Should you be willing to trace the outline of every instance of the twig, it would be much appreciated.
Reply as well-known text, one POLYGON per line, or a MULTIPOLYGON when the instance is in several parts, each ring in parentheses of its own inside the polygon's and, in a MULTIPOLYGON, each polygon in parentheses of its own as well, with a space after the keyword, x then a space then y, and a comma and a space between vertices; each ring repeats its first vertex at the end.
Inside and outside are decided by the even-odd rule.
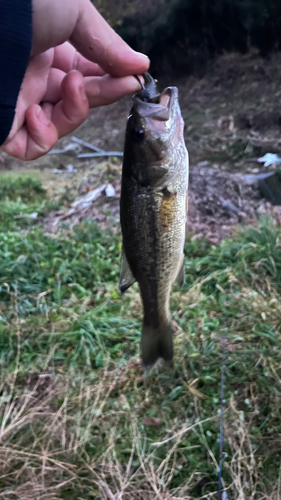
POLYGON ((226 343, 225 326, 226 322, 225 317, 225 310, 224 312, 224 329, 222 339, 222 355, 221 378, 221 400, 220 423, 220 451, 219 466, 218 489, 218 500, 224 500, 228 497, 226 493, 223 489, 222 483, 223 479, 222 475, 223 473, 223 463, 226 455, 223 451, 224 437, 223 431, 224 419, 224 415, 225 401, 224 397, 225 381, 226 356, 226 343))
POLYGON ((108 156, 118 156, 123 157, 123 152, 114 151, 112 152, 101 151, 96 153, 91 153, 81 154, 77 155, 77 158, 86 158, 108 156))
POLYGON ((87 194, 75 201, 71 204, 71 207, 76 209, 76 208, 80 209, 86 207, 98 198, 106 188, 108 186, 105 184, 103 184, 93 190, 88 192, 87 194))
POLYGON ((226 208, 232 211, 239 213, 239 210, 233 203, 226 200, 221 196, 219 196, 219 199, 221 203, 223 208, 226 208))
POLYGON ((198 426, 199 426, 200 423, 203 424, 210 421, 217 419, 217 416, 213 416, 205 419, 200 422, 196 422, 195 424, 188 426, 183 429, 182 429, 176 433, 172 436, 163 441, 159 442, 155 442, 151 443, 151 446, 161 446, 178 437, 181 436, 187 432, 198 426))
POLYGON ((76 136, 72 136, 71 139, 72 141, 88 148, 96 152, 103 152, 105 151, 91 144, 80 139, 75 137, 76 136))
POLYGON ((69 143, 64 148, 60 149, 53 149, 47 153, 48 155, 59 154, 67 153, 71 153, 75 154, 76 153, 74 152, 79 153, 80 150, 81 152, 81 148, 77 145, 69 143))

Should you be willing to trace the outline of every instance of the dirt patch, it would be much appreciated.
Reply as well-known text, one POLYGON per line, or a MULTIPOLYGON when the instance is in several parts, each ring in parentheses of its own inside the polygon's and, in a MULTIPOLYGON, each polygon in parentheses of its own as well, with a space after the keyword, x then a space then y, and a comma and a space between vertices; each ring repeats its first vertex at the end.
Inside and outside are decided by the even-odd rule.
MULTIPOLYGON (((257 218, 258 213, 271 210, 270 205, 263 200, 257 186, 248 186, 239 174, 231 174, 212 168, 208 168, 199 164, 195 167, 191 167, 190 172, 189 201, 189 210, 187 228, 192 234, 194 238, 204 237, 213 244, 217 243, 226 236, 238 225, 254 222, 257 218)), ((72 227, 85 219, 90 219, 96 222, 103 228, 114 223, 117 231, 119 231, 119 207, 121 172, 121 167, 115 167, 115 179, 111 182, 115 190, 115 196, 107 197, 104 191, 99 197, 88 206, 73 211, 70 204, 63 210, 51 213, 44 222, 45 230, 49 232, 57 231, 65 225, 72 227)), ((90 176, 84 178, 78 190, 80 194, 96 188, 98 184, 90 176)))
POLYGON ((216 244, 223 238, 228 236, 233 230, 237 226, 256 222, 259 212, 269 209, 269 205, 262 199, 257 185, 249 186, 242 180, 241 175, 225 173, 215 169, 197 166, 196 168, 192 168, 190 174, 189 209, 187 229, 193 234, 193 238, 205 237, 211 243, 216 244))
POLYGON ((243 172, 250 171, 258 166, 246 160, 268 152, 281 152, 280 134, 281 130, 280 110, 281 54, 273 54, 270 58, 264 59, 253 52, 243 56, 239 54, 226 54, 215 61, 212 70, 202 79, 191 78, 181 80, 177 83, 179 90, 180 101, 183 117, 185 121, 185 136, 192 163, 207 160, 219 164, 222 169, 230 171, 243 172))

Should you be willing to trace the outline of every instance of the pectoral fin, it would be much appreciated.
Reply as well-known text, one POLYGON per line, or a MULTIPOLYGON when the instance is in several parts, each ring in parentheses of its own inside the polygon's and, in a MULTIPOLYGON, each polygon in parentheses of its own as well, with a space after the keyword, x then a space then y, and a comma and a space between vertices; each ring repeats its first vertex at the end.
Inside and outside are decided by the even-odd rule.
POLYGON ((180 268, 179 272, 175 281, 176 284, 180 287, 182 287, 185 283, 185 269, 184 262, 184 258, 183 256, 182 263, 182 264, 180 268))
POLYGON ((165 187, 166 182, 165 177, 169 170, 165 167, 161 165, 150 165, 149 171, 143 168, 143 164, 136 166, 133 172, 133 174, 136 179, 141 186, 146 187, 150 186, 152 188, 158 188, 165 187))
POLYGON ((123 248, 122 249, 121 260, 120 275, 119 288, 121 295, 123 295, 127 289, 131 287, 135 282, 136 281, 133 275, 129 265, 123 248))

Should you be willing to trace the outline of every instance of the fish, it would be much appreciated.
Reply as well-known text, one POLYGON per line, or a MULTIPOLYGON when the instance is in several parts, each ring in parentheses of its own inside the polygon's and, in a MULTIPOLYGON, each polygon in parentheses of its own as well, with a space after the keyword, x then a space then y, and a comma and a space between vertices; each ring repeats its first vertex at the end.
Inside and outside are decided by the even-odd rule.
POLYGON ((149 73, 145 73, 142 88, 133 98, 133 105, 127 121, 122 171, 120 206, 120 218, 123 243, 121 259, 119 288, 122 295, 137 281, 138 282, 143 306, 143 319, 141 339, 141 359, 145 367, 152 366, 160 357, 169 363, 173 358, 173 330, 169 303, 173 283, 182 286, 185 280, 184 259, 185 230, 187 217, 188 197, 189 159, 184 139, 184 123, 181 113, 178 98, 178 89, 174 87, 166 87, 162 93, 158 93, 155 80, 149 73))

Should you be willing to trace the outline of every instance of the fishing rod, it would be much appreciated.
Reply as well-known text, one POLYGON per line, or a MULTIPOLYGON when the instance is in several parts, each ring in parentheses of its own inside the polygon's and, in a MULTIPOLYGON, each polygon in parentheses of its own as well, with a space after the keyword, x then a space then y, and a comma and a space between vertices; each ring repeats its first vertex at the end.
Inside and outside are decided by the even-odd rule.
POLYGON ((224 440, 224 422, 225 398, 225 382, 226 360, 226 316, 225 305, 223 305, 223 310, 224 324, 223 333, 221 337, 222 349, 221 379, 221 394, 220 417, 220 435, 219 439, 220 443, 219 452, 219 460, 218 483, 218 500, 227 500, 227 495, 226 491, 223 491, 223 465, 226 454, 223 450, 224 440))

